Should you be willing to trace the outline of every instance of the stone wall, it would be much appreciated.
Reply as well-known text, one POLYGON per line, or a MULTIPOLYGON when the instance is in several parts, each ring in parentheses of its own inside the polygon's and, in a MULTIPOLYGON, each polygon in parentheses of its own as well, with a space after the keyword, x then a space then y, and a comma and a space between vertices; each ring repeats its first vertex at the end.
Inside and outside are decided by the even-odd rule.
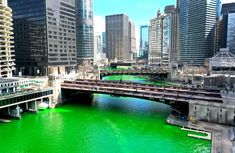
POLYGON ((194 119, 199 121, 203 121, 215 123, 227 125, 231 125, 235 126, 235 106, 225 106, 222 104, 214 104, 214 105, 206 103, 205 104, 195 103, 190 103, 189 106, 189 116, 194 119))

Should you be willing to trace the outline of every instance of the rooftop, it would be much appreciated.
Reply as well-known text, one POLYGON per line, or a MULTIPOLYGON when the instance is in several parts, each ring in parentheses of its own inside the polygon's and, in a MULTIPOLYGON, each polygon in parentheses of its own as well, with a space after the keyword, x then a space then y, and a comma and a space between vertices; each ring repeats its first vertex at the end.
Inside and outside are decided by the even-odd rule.
POLYGON ((0 83, 10 83, 14 82, 19 81, 19 79, 11 78, 6 78, 8 79, 4 78, 0 78, 0 83))
POLYGON ((220 52, 213 56, 211 59, 210 63, 211 67, 235 67, 235 55, 228 51, 230 50, 227 49, 220 49, 220 52))

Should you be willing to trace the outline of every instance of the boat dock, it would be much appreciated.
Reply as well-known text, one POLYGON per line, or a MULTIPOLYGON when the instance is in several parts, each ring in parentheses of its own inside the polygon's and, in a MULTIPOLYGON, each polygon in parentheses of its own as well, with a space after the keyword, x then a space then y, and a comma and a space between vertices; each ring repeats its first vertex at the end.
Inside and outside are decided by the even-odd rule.
POLYGON ((211 140, 211 133, 209 132, 199 130, 188 128, 183 127, 182 129, 181 127, 181 130, 186 131, 197 133, 205 134, 207 136, 202 136, 194 134, 188 134, 189 137, 198 138, 198 139, 211 140))

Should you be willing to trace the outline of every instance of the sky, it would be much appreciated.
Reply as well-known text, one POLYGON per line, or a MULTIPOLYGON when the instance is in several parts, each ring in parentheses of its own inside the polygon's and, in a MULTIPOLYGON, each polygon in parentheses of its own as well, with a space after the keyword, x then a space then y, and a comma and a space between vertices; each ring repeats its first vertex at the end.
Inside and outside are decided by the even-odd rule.
POLYGON ((176 0, 94 0, 94 15, 96 16, 103 17, 107 15, 118 14, 124 14, 128 15, 131 21, 135 23, 136 26, 145 25, 145 24, 149 24, 151 18, 154 18, 156 15, 156 13, 159 8, 163 11, 165 6, 168 5, 175 5, 176 0))
MULTIPOLYGON (((105 17, 106 15, 119 14, 124 14, 128 15, 130 20, 135 23, 136 29, 136 35, 138 41, 139 33, 139 27, 142 25, 149 25, 150 19, 156 17, 157 10, 160 9, 162 14, 164 11, 165 6, 170 5, 176 5, 176 0, 94 0, 94 27, 95 32, 100 32, 105 31, 105 17)), ((235 0, 221 0, 222 4, 223 3, 235 2, 235 0)))

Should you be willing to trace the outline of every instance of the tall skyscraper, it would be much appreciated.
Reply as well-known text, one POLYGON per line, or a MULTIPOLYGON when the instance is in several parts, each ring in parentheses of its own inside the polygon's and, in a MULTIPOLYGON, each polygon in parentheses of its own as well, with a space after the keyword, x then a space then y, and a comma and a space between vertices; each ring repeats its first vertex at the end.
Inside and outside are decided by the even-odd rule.
POLYGON ((101 60, 102 52, 102 33, 98 32, 96 32, 94 38, 94 63, 96 63, 101 60))
POLYGON ((105 55, 106 53, 106 32, 102 32, 102 51, 105 55))
POLYGON ((217 8, 218 10, 217 4, 220 0, 177 0, 177 8, 179 12, 178 34, 178 41, 179 39, 178 46, 179 44, 178 60, 179 64, 201 65, 205 65, 204 64, 205 59, 210 57, 213 55, 214 45, 214 38, 216 18, 217 8))
POLYGON ((176 9, 174 5, 170 5, 165 7, 164 14, 161 14, 159 9, 157 15, 158 16, 150 21, 149 40, 149 55, 148 60, 149 58, 149 64, 168 64, 171 62, 176 61, 177 45, 177 13, 176 9))
POLYGON ((220 48, 229 48, 230 52, 233 52, 231 53, 235 54, 235 3, 227 3, 222 5, 222 15, 220 25, 220 37, 221 35, 220 42, 220 48))
POLYGON ((76 41, 77 49, 77 56, 78 64, 82 64, 85 61, 93 62, 94 58, 94 38, 93 11, 93 0, 75 0, 76 4, 76 21, 77 43, 76 41))
POLYGON ((106 53, 107 57, 109 60, 113 60, 117 59, 119 62, 123 62, 133 60, 132 58, 133 56, 133 51, 136 48, 135 43, 134 25, 131 22, 130 24, 129 18, 127 15, 121 14, 116 14, 118 15, 114 15, 106 16, 106 53))
POLYGON ((75 11, 75 0, 52 0, 9 0, 9 5, 13 10, 14 34, 16 57, 17 70, 22 72, 25 75, 46 75, 51 74, 64 73, 75 67, 77 63, 76 56, 76 36, 75 11))
POLYGON ((12 10, 8 7, 7 2, 7 0, 0 0, 0 77, 12 77, 12 72, 15 68, 14 67, 15 65, 13 57, 13 55, 14 57, 12 47, 13 49, 13 40, 12 42, 13 37, 12 36, 13 34, 12 29, 13 31, 12 24, 12 10))
POLYGON ((164 14, 162 17, 162 62, 166 64, 169 63, 170 59, 170 45, 171 41, 170 43, 171 37, 170 38, 171 34, 171 16, 168 14, 164 14))
POLYGON ((139 53, 139 57, 142 59, 146 59, 148 58, 149 44, 149 26, 147 25, 142 25, 144 26, 140 26, 140 42, 139 53))
POLYGON ((129 46, 130 44, 129 48, 130 54, 130 59, 132 60, 137 57, 137 53, 136 42, 135 27, 134 23, 130 22, 129 23, 129 46))
POLYGON ((151 64, 161 64, 162 62, 162 16, 160 12, 160 10, 158 10, 156 18, 150 20, 149 40, 149 46, 148 63, 151 64))
POLYGON ((178 59, 177 60, 178 50, 177 40, 178 34, 178 13, 176 8, 174 7, 175 8, 173 12, 170 13, 171 18, 170 21, 171 22, 170 29, 171 29, 170 36, 170 62, 173 63, 177 63, 178 59))

